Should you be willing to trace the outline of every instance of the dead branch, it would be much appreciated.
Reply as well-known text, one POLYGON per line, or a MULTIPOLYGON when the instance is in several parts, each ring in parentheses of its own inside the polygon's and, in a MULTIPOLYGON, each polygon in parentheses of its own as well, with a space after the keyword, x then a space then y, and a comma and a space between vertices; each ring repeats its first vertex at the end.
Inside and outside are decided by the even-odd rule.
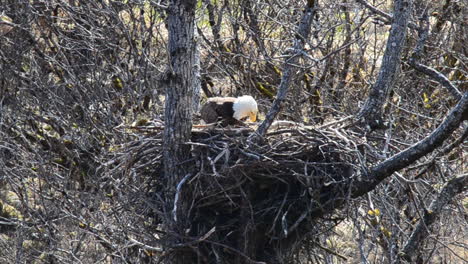
POLYGON ((461 122, 468 119, 468 93, 467 91, 458 103, 447 116, 440 126, 424 139, 412 146, 379 164, 373 168, 359 181, 355 184, 352 196, 357 197, 362 195, 372 190, 381 182, 395 172, 408 166, 420 158, 431 152, 442 144, 452 133, 456 129, 457 129, 461 122))
POLYGON ((253 134, 251 135, 263 137, 267 132, 280 110, 282 102, 285 100, 290 84, 294 76, 294 67, 304 52, 304 46, 306 43, 310 33, 312 21, 317 11, 316 6, 316 1, 308 1, 307 7, 306 6, 298 27, 298 31, 289 55, 285 60, 283 73, 276 97, 273 104, 261 125, 257 128, 257 134, 253 134))
MULTIPOLYGON (((392 15, 380 10, 364 0, 357 0, 355 1, 361 4, 367 8, 373 13, 381 16, 388 20, 388 24, 389 23, 393 22, 393 15, 392 15)), ((413 29, 418 29, 419 27, 415 24, 413 22, 409 22, 407 26, 413 29)))
POLYGON ((429 34, 429 23, 427 13, 423 18, 424 25, 419 33, 420 36, 417 44, 411 57, 408 61, 409 65, 418 71, 428 76, 440 84, 447 89, 454 98, 458 100, 461 98, 462 94, 455 85, 453 85, 451 81, 444 75, 433 68, 422 64, 417 61, 421 57, 425 43, 429 34))
POLYGON ((419 222, 408 240, 405 244, 402 251, 399 254, 399 263, 403 260, 411 262, 412 258, 418 251, 419 246, 429 234, 432 225, 439 217, 445 205, 446 205, 458 194, 466 190, 468 185, 468 173, 463 175, 459 176, 452 179, 446 183, 436 198, 432 202, 428 210, 424 214, 423 218, 419 222))
POLYGON ((382 116, 382 109, 388 95, 393 88, 395 81, 398 77, 402 51, 406 40, 407 28, 413 5, 412 0, 396 0, 394 6, 394 17, 387 42, 377 80, 372 86, 364 105, 361 109, 357 116, 368 129, 372 130, 385 127, 382 116))
POLYGON ((452 84, 448 78, 441 73, 434 69, 430 67, 414 61, 414 60, 410 59, 409 64, 418 71, 422 73, 423 73, 431 78, 435 81, 439 83, 447 89, 454 98, 458 100, 461 98, 462 94, 455 85, 452 84))

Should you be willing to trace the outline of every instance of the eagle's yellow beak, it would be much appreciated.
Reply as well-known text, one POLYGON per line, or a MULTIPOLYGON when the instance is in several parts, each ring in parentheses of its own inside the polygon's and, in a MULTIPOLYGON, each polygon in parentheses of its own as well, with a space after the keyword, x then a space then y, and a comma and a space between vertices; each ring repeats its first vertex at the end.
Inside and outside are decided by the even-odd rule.
POLYGON ((255 122, 257 117, 256 113, 252 112, 250 112, 249 117, 249 118, 251 122, 255 122))

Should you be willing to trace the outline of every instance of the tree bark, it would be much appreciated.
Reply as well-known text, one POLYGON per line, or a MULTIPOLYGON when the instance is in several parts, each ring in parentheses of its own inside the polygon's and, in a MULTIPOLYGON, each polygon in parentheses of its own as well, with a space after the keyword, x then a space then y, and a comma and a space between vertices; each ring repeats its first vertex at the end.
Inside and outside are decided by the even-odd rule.
POLYGON ((194 70, 194 75, 193 92, 192 103, 193 101, 192 107, 193 113, 197 113, 199 111, 201 94, 202 77, 201 76, 201 64, 199 46, 200 48, 199 41, 200 37, 195 28, 194 29, 194 53, 195 59, 193 68, 194 70))
POLYGON ((271 108, 267 114, 265 119, 258 128, 254 137, 259 136, 263 137, 273 122, 280 110, 282 102, 285 100, 290 84, 293 79, 295 66, 304 51, 304 46, 310 34, 312 21, 316 13, 316 1, 312 0, 309 0, 302 16, 293 45, 290 50, 290 54, 285 61, 284 66, 283 74, 278 88, 278 92, 271 108))
POLYGON ((382 109, 388 95, 391 90, 398 75, 401 57, 401 53, 405 42, 408 23, 412 7, 412 0, 394 0, 394 12, 392 25, 386 47, 377 81, 372 87, 369 95, 365 103, 358 116, 369 129, 383 128, 384 124, 382 116, 382 109))
MULTIPOLYGON (((174 244, 183 243, 180 238, 184 233, 189 224, 188 217, 181 215, 188 212, 189 198, 190 193, 184 184, 191 174, 190 153, 190 146, 184 143, 190 141, 192 121, 194 92, 196 83, 196 65, 197 59, 194 29, 195 23, 195 0, 172 0, 168 8, 169 53, 170 67, 165 77, 166 87, 165 110, 164 149, 163 153, 164 169, 166 184, 165 196, 166 212, 164 223, 165 228, 168 234, 175 234, 168 240, 174 244)), ((172 258, 168 258, 171 263, 190 263, 194 260, 192 255, 184 252, 177 252, 172 258)))

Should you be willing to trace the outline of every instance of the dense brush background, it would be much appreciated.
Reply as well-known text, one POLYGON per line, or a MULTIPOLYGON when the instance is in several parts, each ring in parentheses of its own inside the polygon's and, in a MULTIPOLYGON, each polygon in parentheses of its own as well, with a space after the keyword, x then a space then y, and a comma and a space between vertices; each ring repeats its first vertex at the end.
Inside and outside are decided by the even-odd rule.
MULTIPOLYGON (((112 161, 122 152, 132 148, 131 142, 141 138, 142 134, 130 126, 157 125, 163 116, 164 92, 159 80, 168 66, 166 12, 155 1, 0 0, 0 10, 3 14, 0 31, 0 263, 156 263, 161 254, 142 244, 157 246, 160 232, 152 215, 151 201, 157 182, 147 173, 113 171, 112 161)), ((319 11, 313 24, 311 37, 306 47, 307 56, 302 58, 285 104, 279 118, 311 125, 318 125, 357 113, 377 75, 389 31, 389 22, 354 1, 324 1, 319 1, 319 11)), ((214 96, 234 96, 249 94, 258 99, 262 119, 272 102, 282 74, 282 64, 304 6, 302 1, 203 1, 198 2, 197 17, 202 75, 205 91, 200 98, 205 101, 207 93, 214 96)), ((462 142, 448 153, 430 155, 381 185, 364 199, 352 201, 343 216, 310 246, 304 244, 304 250, 293 259, 299 263, 381 263, 390 247, 401 245, 446 179, 466 172, 467 156, 466 143, 462 142)), ((426 137, 439 124, 456 101, 445 88, 415 70, 406 63, 418 39, 417 31, 409 29, 399 77, 385 107, 385 117, 390 129, 373 134, 380 161, 426 137), (386 149, 379 148, 391 137, 386 149)), ((468 24, 466 1, 445 0, 441 1, 416 0, 411 22, 418 24, 424 12, 428 12, 431 30, 420 62, 441 72, 463 91, 467 90, 468 24)), ((421 256, 432 263, 460 263, 467 258, 468 229, 466 223, 468 204, 467 196, 461 196, 446 207, 432 234, 424 243, 421 256)), ((388 13, 392 12, 392 1, 374 0, 371 4, 388 13)), ((154 162, 154 169, 160 169, 160 163, 154 162)), ((462 133, 457 130, 452 140, 462 133)))

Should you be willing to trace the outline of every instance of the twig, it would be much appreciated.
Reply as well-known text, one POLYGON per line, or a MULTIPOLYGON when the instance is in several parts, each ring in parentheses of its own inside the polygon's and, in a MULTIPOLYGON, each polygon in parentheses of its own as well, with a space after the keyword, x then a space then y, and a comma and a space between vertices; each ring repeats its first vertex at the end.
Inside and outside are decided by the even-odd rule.
POLYGON ((434 199, 428 209, 424 214, 423 218, 421 219, 408 240, 405 244, 402 251, 399 255, 399 261, 403 260, 411 262, 412 256, 419 250, 417 250, 420 244, 429 234, 429 229, 431 225, 438 217, 442 210, 444 206, 452 200, 454 196, 462 192, 467 189, 468 181, 468 174, 463 174, 465 175, 458 176, 447 182, 440 192, 438 196, 434 199))
POLYGON ((328 253, 336 256, 346 261, 348 260, 348 258, 328 248, 327 248, 320 244, 316 242, 313 243, 320 248, 328 253))
POLYGON ((152 6, 154 6, 161 9, 166 10, 169 8, 167 5, 160 4, 162 3, 160 2, 158 3, 154 1, 149 1, 149 4, 152 6))
MULTIPOLYGON (((364 0, 357 0, 355 1, 363 5, 369 9, 372 12, 379 15, 384 17, 385 18, 390 22, 392 22, 393 18, 393 16, 392 15, 380 10, 364 0)), ((409 21, 408 26, 409 27, 413 29, 417 29, 420 27, 414 23, 409 21)))
POLYGON ((441 73, 434 69, 428 66, 422 64, 417 61, 422 55, 424 48, 425 43, 429 35, 429 19, 426 13, 423 17, 424 26, 420 29, 419 36, 420 36, 415 48, 411 57, 408 61, 409 65, 418 71, 428 76, 443 86, 448 89, 452 96, 458 100, 463 96, 456 86, 452 84, 448 78, 441 73))
POLYGON ((381 16, 382 16, 391 21, 393 19, 392 15, 380 10, 369 3, 367 1, 363 0, 357 0, 355 1, 363 5, 369 9, 372 12, 381 16))
POLYGON ((230 246, 220 243, 213 241, 206 241, 213 244, 224 248, 227 250, 233 251, 234 252, 238 254, 244 258, 245 258, 246 262, 244 263, 253 264, 267 264, 266 262, 258 261, 253 260, 245 254, 238 250, 230 246))
MULTIPOLYGON (((188 243, 175 244, 174 247, 182 248, 184 247, 191 246, 196 244, 207 240, 216 230, 216 226, 213 226, 208 232, 198 238, 194 239, 195 238, 190 237, 191 241, 187 242, 188 243)), ((182 237, 186 239, 188 238, 186 237, 182 237)))
POLYGON ((452 133, 456 129, 457 129, 461 122, 468 119, 468 92, 466 92, 458 103, 448 115, 441 125, 425 138, 414 145, 399 153, 382 162, 370 170, 370 172, 366 175, 362 179, 355 183, 352 197, 358 197, 372 190, 382 181, 397 171, 406 167, 413 163, 420 158, 431 152, 442 144, 452 133))
POLYGON ((356 40, 349 42, 345 44, 338 48, 339 49, 334 50, 318 60, 319 61, 323 61, 334 55, 344 49, 357 42, 360 39, 356 39, 356 40))
POLYGON ((430 161, 424 163, 414 167, 410 169, 413 169, 419 167, 425 166, 425 168, 417 174, 414 178, 416 179, 420 178, 423 174, 427 172, 427 171, 435 162, 438 157, 448 154, 451 151, 456 147, 461 145, 460 144, 468 137, 468 127, 465 127, 465 130, 463 134, 453 142, 444 148, 434 155, 430 161))
POLYGON ((211 165, 212 169, 213 172, 216 177, 221 177, 217 171, 215 161, 209 157, 207 157, 207 158, 211 165))
POLYGON ((297 228, 302 221, 306 218, 309 213, 310 212, 306 210, 306 211, 303 212, 297 220, 287 231, 285 235, 289 234, 297 228))
POLYGON ((186 175, 185 175, 183 179, 181 180, 177 186, 176 193, 174 200, 174 204, 172 212, 173 216, 174 223, 175 222, 177 222, 177 206, 181 189, 183 184, 189 179, 192 174, 190 173, 186 175))
POLYGON ((128 240, 134 244, 139 246, 143 248, 144 249, 158 252, 162 252, 165 251, 161 248, 150 246, 141 242, 138 241, 132 238, 128 238, 128 240))
POLYGON ((254 153, 249 153, 239 148, 239 151, 246 156, 250 158, 254 159, 258 161, 261 159, 260 156, 253 154, 254 153))
POLYGON ((341 119, 337 120, 336 120, 326 124, 320 126, 315 128, 315 129, 320 130, 333 125, 341 123, 348 120, 352 118, 354 116, 348 116, 341 119))

